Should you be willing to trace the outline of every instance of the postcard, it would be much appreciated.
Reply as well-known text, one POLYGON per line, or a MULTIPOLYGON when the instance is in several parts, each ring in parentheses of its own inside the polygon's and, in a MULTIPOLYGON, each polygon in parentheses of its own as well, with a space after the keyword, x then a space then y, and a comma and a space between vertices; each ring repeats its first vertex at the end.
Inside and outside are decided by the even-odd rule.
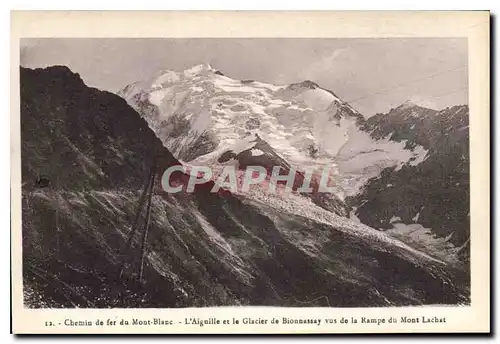
POLYGON ((150 334, 437 333, 490 333, 490 221, 489 208, 490 124, 489 11, 325 12, 212 12, 14 11, 11 15, 11 144, 12 332, 17 334, 120 333, 150 334))

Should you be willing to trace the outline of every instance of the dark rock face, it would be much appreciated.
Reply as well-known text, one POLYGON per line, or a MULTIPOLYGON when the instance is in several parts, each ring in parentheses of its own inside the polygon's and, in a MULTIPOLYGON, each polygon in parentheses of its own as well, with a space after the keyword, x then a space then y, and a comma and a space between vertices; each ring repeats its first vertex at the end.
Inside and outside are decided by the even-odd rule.
POLYGON ((462 247, 460 254, 467 262, 469 254, 470 219, 469 214, 470 205, 469 174, 469 128, 468 124, 469 110, 467 106, 455 106, 441 111, 437 111, 416 106, 401 106, 384 115, 379 114, 368 119, 364 124, 363 129, 371 133, 372 137, 378 139, 391 135, 391 140, 398 141, 406 140, 406 147, 412 149, 419 145, 424 147, 428 152, 425 161, 415 166, 406 165, 397 171, 393 168, 386 169, 380 176, 369 181, 361 194, 349 200, 350 204, 357 207, 357 215, 362 222, 375 228, 387 229, 392 227, 390 220, 393 216, 398 217, 406 224, 417 223, 432 230, 439 237, 450 237, 450 241, 457 247, 462 247))
POLYGON ((190 161, 198 157, 209 153, 216 149, 218 145, 218 139, 212 135, 205 131, 192 145, 183 147, 180 151, 180 156, 182 156, 186 161, 190 161))
POLYGON ((304 80, 304 81, 297 83, 293 83, 288 86, 288 88, 292 90, 299 89, 314 89, 319 88, 319 85, 316 83, 310 80, 304 80))
POLYGON ((147 125, 125 101, 115 95, 86 87, 77 74, 73 74, 67 67, 53 67, 45 70, 40 69, 34 70, 21 68, 21 101, 22 173, 23 183, 40 185, 40 180, 45 180, 42 184, 50 183, 54 187, 64 189, 92 189, 105 186, 112 188, 141 188, 155 154, 161 154, 176 164, 176 159, 166 150, 147 125))
POLYGON ((226 193, 211 193, 209 188, 202 185, 192 193, 167 194, 159 188, 159 179, 164 168, 179 163, 161 143, 139 115, 118 96, 86 87, 80 78, 63 66, 39 70, 21 69, 22 173, 23 186, 22 193, 23 267, 25 302, 27 307, 197 307, 231 305, 319 306, 385 306, 431 304, 467 304, 469 300, 468 280, 465 274, 403 245, 396 244, 375 231, 328 212, 329 223, 269 204, 254 202, 226 193), (156 157, 156 165, 149 231, 145 241, 145 260, 142 280, 137 279, 141 254, 140 237, 133 237, 130 250, 126 250, 126 243, 136 216, 141 192, 156 157), (123 262, 123 274, 119 273, 123 262))

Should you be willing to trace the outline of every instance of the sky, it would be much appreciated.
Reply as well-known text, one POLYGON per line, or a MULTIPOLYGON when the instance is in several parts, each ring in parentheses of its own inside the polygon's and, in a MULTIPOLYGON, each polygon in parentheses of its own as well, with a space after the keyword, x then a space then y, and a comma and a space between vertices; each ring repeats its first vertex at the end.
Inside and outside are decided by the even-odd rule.
POLYGON ((208 63, 232 79, 249 79, 276 84, 283 84, 311 80, 332 91, 367 117, 380 112, 386 112, 408 100, 420 105, 436 109, 468 103, 467 38, 239 38, 143 38, 139 39, 119 38, 22 38, 21 43, 20 60, 21 66, 33 68, 64 64, 80 75, 88 86, 114 92, 133 82, 151 77, 161 70, 167 69, 181 71, 201 63, 208 63))

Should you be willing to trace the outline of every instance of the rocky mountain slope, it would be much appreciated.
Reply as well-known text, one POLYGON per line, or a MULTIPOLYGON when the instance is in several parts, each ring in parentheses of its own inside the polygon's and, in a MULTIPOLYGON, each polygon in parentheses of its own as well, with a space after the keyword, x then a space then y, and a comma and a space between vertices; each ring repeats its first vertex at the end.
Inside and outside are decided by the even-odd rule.
POLYGON ((404 142, 408 149, 421 145, 427 152, 424 160, 413 166, 408 164, 399 169, 387 168, 378 176, 370 180, 364 187, 362 192, 350 199, 349 203, 356 207, 355 214, 362 223, 398 234, 397 227, 405 235, 413 233, 425 236, 428 232, 452 244, 459 256, 467 260, 469 253, 470 221, 469 156, 469 110, 467 106, 456 106, 439 111, 421 107, 411 103, 406 103, 385 114, 377 114, 364 123, 362 129, 367 131, 374 139, 389 136, 392 141, 404 142))
POLYGON ((371 306, 469 303, 468 276, 459 269, 419 251, 381 232, 324 209, 298 194, 286 200, 266 194, 236 195, 229 192, 211 193, 209 188, 201 186, 192 193, 167 194, 160 189, 159 177, 165 168, 179 163, 141 117, 118 96, 87 87, 78 76, 64 66, 35 70, 21 68, 21 95, 23 276, 26 306, 31 307, 179 307, 230 305, 319 306, 371 306), (145 260, 142 280, 137 278, 141 241, 132 239, 132 250, 126 251, 126 244, 137 212, 139 200, 152 166, 156 179, 151 200, 150 228, 145 240, 145 260), (125 269, 119 274, 123 261, 125 269))

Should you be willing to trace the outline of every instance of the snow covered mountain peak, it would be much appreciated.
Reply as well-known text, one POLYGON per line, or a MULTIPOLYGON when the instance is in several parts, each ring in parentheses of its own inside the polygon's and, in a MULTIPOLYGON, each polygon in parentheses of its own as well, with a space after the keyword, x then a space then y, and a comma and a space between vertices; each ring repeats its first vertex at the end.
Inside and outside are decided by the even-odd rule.
POLYGON ((194 76, 198 74, 214 72, 217 70, 213 69, 211 65, 207 63, 203 63, 203 64, 196 65, 184 71, 183 74, 188 77, 190 76, 194 76))
POLYGON ((219 146, 230 145, 252 133, 257 133, 272 146, 282 147, 282 153, 288 156, 297 156, 299 151, 307 153, 312 147, 320 155, 336 155, 346 136, 344 132, 332 136, 331 127, 341 128, 341 121, 353 121, 363 119, 361 115, 348 104, 339 99, 333 92, 326 90, 309 80, 289 85, 276 85, 250 80, 236 80, 228 77, 207 64, 201 64, 180 72, 164 70, 151 79, 131 84, 127 86, 118 93, 142 114, 164 142, 174 153, 178 153, 180 159, 191 160, 198 156, 182 154, 183 147, 188 146, 203 136, 219 146), (172 138, 172 134, 176 137, 190 137, 189 142, 178 142, 179 146, 175 147, 168 143, 172 138))
MULTIPOLYGON (((387 154, 379 150, 396 152, 402 149, 401 144, 391 143, 384 139, 381 147, 371 147, 372 141, 368 133, 361 131, 359 126, 366 121, 362 115, 332 92, 309 80, 287 85, 277 85, 251 80, 239 80, 230 78, 206 63, 178 72, 164 69, 153 78, 128 85, 118 93, 145 118, 149 125, 164 144, 179 160, 193 164, 217 164, 221 155, 239 151, 241 147, 250 148, 250 137, 258 137, 268 145, 270 150, 288 163, 301 169, 321 169, 325 166, 349 173, 364 174, 364 168, 359 167, 359 163, 354 161, 361 146, 364 151, 375 151, 377 156, 374 160, 364 159, 376 165, 378 160, 387 160, 387 154), (359 145, 360 140, 367 144, 359 145), (340 166, 347 163, 348 167, 340 166)), ((354 189, 346 194, 354 192, 365 178, 353 182, 350 176, 338 182, 340 197, 345 193, 341 189, 355 185, 354 189)), ((392 159, 390 164, 400 164, 401 160, 408 161, 414 154, 409 152, 392 159)))

